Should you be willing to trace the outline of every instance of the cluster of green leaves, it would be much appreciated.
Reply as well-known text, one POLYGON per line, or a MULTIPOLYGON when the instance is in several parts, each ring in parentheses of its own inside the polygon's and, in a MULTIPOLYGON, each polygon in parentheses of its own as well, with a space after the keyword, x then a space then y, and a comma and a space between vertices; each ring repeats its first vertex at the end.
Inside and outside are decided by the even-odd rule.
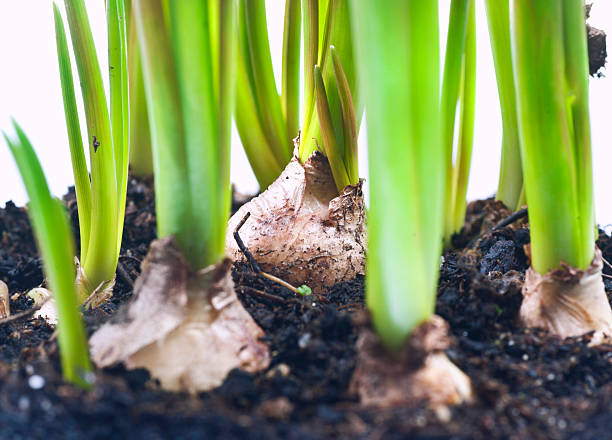
MULTIPOLYGON (((370 177, 369 245, 366 283, 368 304, 381 339, 390 349, 398 348, 412 329, 432 314, 436 290, 441 241, 460 229, 465 213, 465 195, 473 137, 475 85, 475 16, 473 0, 452 0, 441 97, 438 90, 438 3, 416 1, 375 3, 364 0, 354 0, 352 11, 356 28, 369 30, 355 34, 358 50, 367 110, 370 177), (457 141, 455 165, 452 161, 454 137, 457 141), (455 123, 457 103, 460 111, 459 125, 455 123)), ((565 262, 582 270, 592 262, 594 248, 594 213, 588 107, 588 64, 583 0, 552 2, 545 0, 507 0, 487 3, 489 21, 504 120, 504 146, 500 195, 511 208, 521 204, 524 197, 528 200, 532 242, 532 267, 543 274, 565 262)))
POLYGON ((225 231, 231 199, 229 176, 231 115, 234 101, 235 65, 235 2, 223 0, 186 0, 176 1, 154 0, 134 0, 132 5, 141 56, 145 93, 150 124, 155 182, 158 236, 174 235, 193 269, 198 269, 217 262, 224 256, 225 231))
POLYGON ((323 142, 323 151, 330 160, 338 188, 357 183, 356 132, 361 111, 355 93, 356 78, 348 0, 302 0, 286 0, 283 43, 282 92, 279 97, 275 83, 268 38, 265 4, 258 0, 240 0, 238 15, 239 54, 238 58, 235 120, 242 142, 252 167, 261 187, 265 188, 277 178, 291 158, 293 150, 293 140, 300 131, 299 156, 303 163, 323 142), (300 41, 301 21, 304 29, 304 85, 302 126, 299 132, 300 104, 300 41), (321 134, 319 107, 325 115, 326 132, 321 134), (318 81, 320 105, 315 98, 315 85, 318 81), (335 46, 335 61, 331 54, 335 46))
POLYGON ((291 158, 293 149, 292 140, 298 134, 299 106, 299 83, 301 11, 300 0, 286 0, 283 43, 282 78, 282 93, 279 97, 276 87, 268 38, 265 3, 257 0, 238 0, 238 43, 235 121, 246 153, 252 168, 262 189, 266 188, 277 178, 291 158))
POLYGON ((28 212, 43 263, 48 284, 53 293, 57 305, 58 321, 58 338, 63 374, 67 381, 86 387, 90 385, 89 373, 91 372, 91 365, 89 360, 86 335, 79 309, 80 300, 77 296, 75 284, 74 247, 72 232, 63 203, 51 196, 44 174, 35 152, 25 134, 18 125, 14 123, 15 137, 4 134, 5 139, 11 151, 19 169, 29 197, 28 212))
POLYGON ((339 192, 348 185, 354 185, 359 182, 358 165, 358 152, 357 139, 358 131, 354 106, 349 84, 338 55, 333 45, 330 49, 335 81, 330 87, 334 87, 339 100, 333 101, 325 85, 320 67, 315 65, 314 77, 315 81, 315 98, 324 151, 329 161, 335 183, 339 192), (340 112, 332 110, 332 102, 338 103, 340 112), (342 116, 340 120, 334 119, 334 117, 342 116))
POLYGON ((532 259, 532 267, 542 275, 564 262, 584 270, 591 262, 594 255, 595 229, 591 147, 588 100, 588 61, 584 0, 568 0, 553 2, 546 0, 512 0, 511 13, 512 64, 515 84, 519 134, 525 191, 529 207, 532 259), (546 37, 536 39, 537 34, 546 37))
POLYGON ((322 140, 323 151, 328 157, 336 185, 340 192, 347 185, 358 184, 357 140, 358 124, 362 111, 358 93, 356 89, 357 75, 353 46, 349 4, 349 0, 305 0, 303 25, 305 38, 304 57, 304 113, 299 148, 299 158, 304 163, 319 146, 317 141, 322 140))
POLYGON ((95 48, 85 5, 83 0, 64 0, 79 77, 87 124, 87 144, 91 165, 91 181, 88 174, 74 89, 72 71, 65 29, 59 8, 54 3, 54 11, 58 57, 67 128, 75 182, 80 227, 81 249, 81 263, 89 283, 85 288, 90 293, 101 283, 113 279, 117 264, 122 236, 127 183, 129 120, 127 60, 127 49, 124 0, 110 0, 106 2, 107 9, 110 97, 110 115, 108 108, 97 54, 95 48))

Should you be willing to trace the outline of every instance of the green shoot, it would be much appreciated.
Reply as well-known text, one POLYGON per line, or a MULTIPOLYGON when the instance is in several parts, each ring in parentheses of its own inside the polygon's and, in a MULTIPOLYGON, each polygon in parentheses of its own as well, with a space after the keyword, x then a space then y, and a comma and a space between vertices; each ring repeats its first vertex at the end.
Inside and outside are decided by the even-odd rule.
POLYGON ((299 294, 303 296, 311 295, 312 293, 312 291, 310 287, 306 285, 302 285, 297 288, 299 294))
POLYGON ((339 191, 347 184, 358 183, 356 149, 352 148, 353 134, 355 138, 361 112, 361 108, 354 92, 356 83, 355 65, 352 46, 348 0, 304 0, 300 6, 300 0, 286 0, 283 47, 282 95, 278 96, 273 75, 268 39, 264 2, 256 0, 240 0, 238 18, 239 51, 237 73, 237 102, 235 120, 247 155, 261 187, 265 188, 276 179, 292 156, 294 138, 299 134, 299 158, 304 163, 322 142, 324 154, 332 154, 330 161, 337 165, 334 174, 339 191), (304 27, 304 107, 301 130, 298 133, 299 105, 300 18, 304 27), (322 133, 316 108, 328 107, 330 117, 323 123, 334 126, 335 134, 322 133), (315 66, 319 66, 319 97, 325 88, 325 102, 316 103, 315 95, 315 66), (332 60, 331 45, 336 47, 336 61, 332 60), (353 100, 352 109, 345 108, 348 99, 353 100), (339 84, 341 72, 343 84, 339 84))
MULTIPOLYGON (((128 33, 128 54, 129 112, 129 159, 130 169, 132 173, 138 176, 149 176, 153 175, 153 168, 149 122, 146 104, 142 67, 135 26, 133 17, 128 11, 127 15, 128 33)), ((129 1, 126 5, 126 9, 130 3, 129 1)))
POLYGON ((566 0, 562 2, 551 2, 547 0, 514 0, 511 9, 512 56, 517 95, 518 120, 525 189, 529 207, 529 218, 531 231, 532 266, 540 275, 558 267, 563 262, 580 269, 585 269, 592 261, 594 254, 595 229, 588 101, 588 62, 584 4, 583 0, 566 0))
POLYGON ((234 76, 234 1, 203 1, 189 0, 169 3, 166 10, 164 0, 135 0, 132 5, 141 53, 147 106, 150 119, 158 221, 158 233, 160 237, 174 235, 193 269, 199 269, 219 261, 224 255, 225 230, 230 202, 229 163, 230 134, 234 76))
POLYGON ((322 75, 319 66, 315 66, 314 74, 315 84, 315 98, 319 123, 325 152, 330 164, 335 183, 339 192, 348 185, 356 185, 359 181, 357 155, 357 126, 352 98, 348 82, 335 48, 331 46, 331 51, 334 70, 334 77, 339 97, 342 119, 334 121, 332 116, 328 97, 322 75))
POLYGON ((79 76, 87 123, 91 169, 91 185, 88 179, 83 152, 67 42, 63 23, 58 7, 54 3, 54 12, 60 73, 71 152, 81 227, 81 263, 90 284, 84 288, 89 292, 105 281, 113 279, 116 268, 121 243, 127 182, 129 120, 126 29, 124 0, 108 0, 107 6, 109 37, 109 62, 111 110, 109 115, 100 69, 87 14, 83 0, 65 0, 66 9, 79 76))
POLYGON ((64 379, 87 389, 91 384, 88 376, 92 371, 89 359, 86 335, 79 311, 79 305, 83 298, 78 299, 74 283, 75 273, 73 261, 74 255, 74 247, 71 228, 64 207, 61 202, 51 196, 44 174, 34 150, 21 128, 13 121, 16 137, 12 138, 3 134, 19 169, 30 200, 28 212, 43 262, 45 273, 57 304, 58 320, 58 341, 64 379))
POLYGON ((239 47, 237 61, 236 107, 235 120, 244 148, 261 188, 265 188, 274 181, 291 158, 292 152, 292 138, 297 136, 297 118, 299 111, 298 89, 299 85, 299 50, 296 57, 295 46, 299 47, 300 37, 300 9, 299 0, 287 0, 285 11, 285 32, 283 44, 283 96, 279 97, 276 89, 268 40, 267 26, 264 2, 253 0, 238 0, 238 31, 239 47))
POLYGON ((299 114, 300 106, 299 102, 300 60, 300 47, 301 13, 300 0, 286 0, 283 39, 282 80, 282 96, 283 111, 285 115, 287 131, 289 137, 297 135, 299 128, 299 114))
POLYGON ((60 13, 56 5, 54 3, 54 14, 60 74, 68 135, 74 177, 78 211, 81 245, 81 255, 80 260, 84 262, 89 243, 89 236, 91 229, 91 213, 92 207, 90 182, 82 143, 82 139, 73 84, 73 77, 65 31, 60 13))
POLYGON ((447 152, 441 138, 438 14, 437 2, 415 0, 375 2, 368 0, 356 0, 351 5, 354 27, 362 31, 354 33, 367 110, 370 183, 371 204, 368 220, 369 244, 366 283, 366 302, 372 314, 374 326, 384 344, 393 351, 399 349, 412 329, 429 318, 434 310, 443 233, 444 206, 447 152))
MULTIPOLYGON (((351 133, 354 129, 343 125, 343 111, 338 84, 336 78, 337 65, 341 65, 344 87, 348 86, 348 90, 355 91, 357 79, 352 41, 352 35, 349 10, 349 2, 344 0, 305 0, 304 21, 305 84, 304 97, 304 113, 299 148, 299 159, 304 163, 318 147, 317 140, 322 138, 320 123, 316 110, 314 67, 319 66, 324 85, 331 117, 334 127, 343 127, 337 133, 338 137, 336 146, 344 146, 344 133, 351 133), (330 46, 335 46, 337 62, 333 63, 330 46)), ((360 116, 361 108, 358 93, 353 93, 353 114, 360 116)), ((345 167, 352 170, 356 165, 351 157, 345 167)), ((344 151, 340 150, 338 156, 344 158, 344 151)), ((326 152, 331 148, 323 147, 326 152)), ((356 128, 360 120, 356 120, 356 128)), ((336 181, 338 187, 342 184, 336 181)), ((355 180, 351 179, 354 185, 355 180)))
POLYGON ((469 175, 473 142, 475 102, 476 62, 475 0, 453 0, 451 4, 442 89, 441 104, 443 131, 443 142, 445 146, 447 174, 446 181, 446 201, 447 209, 445 227, 445 241, 449 246, 452 235, 460 231, 465 219, 467 186, 469 175), (456 159, 453 165, 453 148, 457 103, 460 108, 458 141, 456 149, 456 159))
POLYGON ((513 74, 513 65, 511 52, 510 29, 510 13, 509 0, 486 0, 485 2, 490 36, 497 81, 503 126, 501 163, 499 181, 496 198, 512 209, 517 209, 521 207, 521 194, 523 186, 523 175, 521 163, 517 116, 516 89, 513 74))

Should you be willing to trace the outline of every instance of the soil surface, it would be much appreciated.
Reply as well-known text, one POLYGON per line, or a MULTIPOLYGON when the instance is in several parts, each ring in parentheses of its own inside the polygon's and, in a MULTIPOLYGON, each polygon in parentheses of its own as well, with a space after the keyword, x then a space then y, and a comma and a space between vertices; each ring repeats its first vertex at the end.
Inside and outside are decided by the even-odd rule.
MULTIPOLYGON (((452 342, 447 354, 473 381, 476 402, 452 408, 447 421, 421 404, 380 410, 361 407, 347 389, 356 361, 355 345, 364 308, 364 287, 362 277, 334 286, 323 299, 312 296, 301 297, 253 273, 249 266, 236 266, 233 273, 239 298, 266 334, 272 357, 270 369, 255 375, 234 370, 218 389, 194 396, 163 392, 144 370, 126 371, 120 367, 97 371, 93 390, 84 391, 62 383, 55 332, 41 320, 27 317, 0 325, 0 439, 104 439, 113 438, 180 439, 202 438, 303 439, 330 438, 432 438, 599 439, 608 437, 612 416, 612 346, 588 347, 589 336, 562 341, 539 330, 526 330, 517 325, 516 318, 521 301, 521 285, 528 262, 522 247, 529 242, 529 232, 523 219, 491 233, 491 228, 510 213, 500 203, 480 200, 469 205, 466 232, 453 241, 464 247, 444 255, 436 312, 449 322, 452 342)), ((110 302, 97 310, 84 313, 89 333, 96 330, 129 296, 150 242, 155 236, 154 200, 150 182, 130 179, 125 230, 115 294, 110 302)), ((25 210, 10 203, 0 211, 0 278, 9 284, 13 314, 32 308, 24 293, 43 282, 43 275, 25 210)), ((607 260, 612 262, 612 239, 602 232, 597 242, 607 260)), ((73 192, 64 197, 71 212, 75 234, 78 229, 73 192)), ((612 291, 612 279, 605 278, 607 291, 612 291)))
MULTIPOLYGON (((605 66, 607 57, 606 42, 606 33, 602 30, 595 28, 588 24, 587 24, 589 71, 590 75, 599 77, 603 76, 601 69, 605 66)), ((586 6, 586 17, 589 18, 591 11, 591 6, 590 4, 586 6)))

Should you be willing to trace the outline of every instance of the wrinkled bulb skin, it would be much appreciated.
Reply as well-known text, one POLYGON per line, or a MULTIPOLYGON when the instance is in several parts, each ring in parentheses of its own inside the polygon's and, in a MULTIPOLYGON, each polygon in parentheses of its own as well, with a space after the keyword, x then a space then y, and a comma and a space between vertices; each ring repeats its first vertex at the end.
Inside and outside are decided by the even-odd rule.
POLYGON ((602 277, 603 262, 600 250, 596 248, 594 259, 587 269, 583 271, 565 265, 561 268, 550 271, 543 276, 532 268, 528 268, 523 289, 523 300, 520 310, 520 319, 525 326, 546 328, 550 333, 563 338, 583 335, 592 331, 598 332, 607 337, 600 340, 608 340, 612 335, 612 311, 606 294, 602 277))
POLYGON ((190 269, 171 236, 153 242, 149 253, 142 266, 143 270, 135 285, 133 298, 118 315, 124 318, 107 323, 94 333, 90 340, 92 359, 97 366, 101 368, 121 362, 129 369, 146 368, 152 376, 158 379, 163 389, 194 393, 211 389, 220 385, 231 370, 238 368, 251 372, 261 371, 269 366, 270 356, 267 345, 260 340, 265 334, 242 306, 235 293, 231 273, 231 262, 226 259, 216 264, 195 272, 190 269))
POLYGON ((386 408, 398 405, 412 406, 425 400, 431 408, 435 410, 470 401, 474 398, 470 378, 450 361, 444 352, 450 345, 447 323, 437 315, 432 315, 429 319, 414 329, 401 348, 392 353, 382 346, 381 341, 370 328, 363 328, 356 345, 357 355, 357 364, 350 385, 350 390, 359 396, 361 404, 373 407, 386 408))
POLYGON ((263 271, 271 273, 294 285, 308 285, 315 294, 324 294, 328 288, 339 282, 350 280, 359 274, 364 274, 366 241, 365 214, 361 183, 346 187, 339 196, 328 162, 322 154, 316 152, 302 165, 295 156, 276 181, 264 192, 240 208, 229 221, 226 236, 226 255, 235 261, 247 261, 235 242, 233 233, 247 213, 251 215, 239 231, 240 237, 263 271))

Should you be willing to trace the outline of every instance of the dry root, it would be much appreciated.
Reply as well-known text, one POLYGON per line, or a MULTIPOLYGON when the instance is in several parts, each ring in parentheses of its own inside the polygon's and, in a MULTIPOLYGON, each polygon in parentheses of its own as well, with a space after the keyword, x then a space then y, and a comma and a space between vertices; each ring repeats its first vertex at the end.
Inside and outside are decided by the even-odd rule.
POLYGON ((169 390, 204 391, 220 385, 228 373, 235 368, 241 368, 252 372, 266 368, 269 363, 269 352, 267 346, 259 340, 264 334, 242 306, 235 295, 230 271, 231 263, 227 260, 192 274, 170 236, 153 242, 148 255, 143 264, 143 270, 135 285, 133 300, 118 313, 119 319, 106 324, 91 336, 90 343, 92 358, 97 366, 104 367, 123 361, 128 369, 143 367, 149 370, 152 376, 160 380, 162 387, 169 390))
POLYGON ((358 356, 357 365, 351 383, 351 391, 359 395, 361 403, 367 406, 384 407, 399 405, 416 405, 425 401, 431 408, 441 411, 449 406, 472 400, 472 391, 470 379, 447 358, 443 350, 448 348, 447 325, 443 319, 435 315, 426 322, 414 330, 398 357, 391 357, 381 344, 377 336, 368 328, 363 330, 357 343, 358 356))
POLYGON ((347 187, 338 195, 327 159, 319 153, 314 153, 303 166, 295 156, 277 180, 262 194, 241 207, 229 222, 226 240, 226 254, 234 260, 244 260, 232 234, 248 211, 252 214, 240 230, 240 236, 264 272, 270 272, 295 285, 307 284, 316 293, 324 293, 326 288, 364 273, 366 237, 364 206, 361 184, 347 187))
MULTIPOLYGON (((553 270, 545 275, 541 275, 531 268, 527 271, 523 288, 523 300, 520 311, 520 318, 523 324, 529 327, 541 327, 562 338, 582 335, 593 331, 602 333, 608 337, 612 336, 612 311, 606 295, 602 278, 602 259, 601 252, 596 247, 594 260, 586 270, 582 271, 565 265, 560 269, 553 270)), ((603 340, 598 336, 597 340, 603 340)))

